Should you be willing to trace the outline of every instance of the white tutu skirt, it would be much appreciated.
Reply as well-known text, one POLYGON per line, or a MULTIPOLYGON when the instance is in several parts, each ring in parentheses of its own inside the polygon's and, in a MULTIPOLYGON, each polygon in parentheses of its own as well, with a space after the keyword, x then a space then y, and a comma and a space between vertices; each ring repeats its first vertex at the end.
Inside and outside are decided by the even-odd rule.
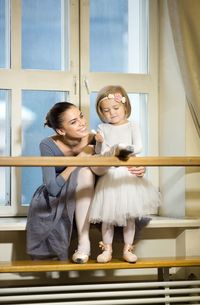
POLYGON ((103 222, 119 226, 127 226, 127 218, 144 217, 156 213, 160 203, 160 194, 157 189, 152 183, 145 178, 137 177, 129 173, 127 167, 111 167, 105 175, 99 177, 96 185, 95 192, 90 212, 90 222, 95 223, 103 222))

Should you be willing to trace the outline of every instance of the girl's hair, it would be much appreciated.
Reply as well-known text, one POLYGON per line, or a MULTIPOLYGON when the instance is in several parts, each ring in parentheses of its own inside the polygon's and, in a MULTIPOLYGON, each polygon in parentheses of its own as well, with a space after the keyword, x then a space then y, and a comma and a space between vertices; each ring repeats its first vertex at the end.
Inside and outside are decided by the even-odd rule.
POLYGON ((110 94, 114 94, 119 93, 125 98, 125 102, 123 103, 125 110, 126 115, 127 119, 130 115, 131 113, 131 104, 128 95, 123 87, 116 85, 110 85, 101 89, 98 94, 96 100, 96 110, 100 118, 103 122, 107 122, 106 121, 101 108, 101 103, 102 99, 106 98, 110 94))
POLYGON ((55 130, 56 132, 56 129, 62 128, 63 118, 63 116, 64 112, 73 107, 77 107, 73 104, 68 102, 59 102, 55 104, 54 105, 49 111, 46 116, 44 124, 44 126, 47 126, 55 130))

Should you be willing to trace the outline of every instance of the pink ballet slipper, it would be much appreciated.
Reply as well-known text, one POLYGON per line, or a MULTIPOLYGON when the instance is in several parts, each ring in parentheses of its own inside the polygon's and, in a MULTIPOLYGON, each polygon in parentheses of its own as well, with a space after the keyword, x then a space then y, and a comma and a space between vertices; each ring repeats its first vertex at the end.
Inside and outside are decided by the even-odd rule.
POLYGON ((111 261, 112 257, 112 244, 105 244, 101 241, 100 243, 99 241, 99 246, 103 251, 103 253, 99 255, 98 254, 97 261, 97 262, 102 263, 106 263, 110 261, 111 261))
POLYGON ((133 263, 137 261, 137 256, 133 253, 133 249, 134 249, 133 245, 127 244, 125 244, 124 247, 123 252, 123 256, 124 260, 128 262, 133 263))

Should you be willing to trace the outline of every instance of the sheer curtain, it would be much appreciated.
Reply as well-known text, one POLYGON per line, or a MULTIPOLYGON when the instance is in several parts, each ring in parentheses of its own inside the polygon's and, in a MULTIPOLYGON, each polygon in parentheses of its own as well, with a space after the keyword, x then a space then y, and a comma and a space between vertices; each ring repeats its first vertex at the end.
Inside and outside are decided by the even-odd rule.
POLYGON ((200 31, 199 27, 200 21, 200 0, 167 0, 170 19, 173 36, 177 55, 184 85, 186 94, 186 98, 199 136, 200 138, 200 31))

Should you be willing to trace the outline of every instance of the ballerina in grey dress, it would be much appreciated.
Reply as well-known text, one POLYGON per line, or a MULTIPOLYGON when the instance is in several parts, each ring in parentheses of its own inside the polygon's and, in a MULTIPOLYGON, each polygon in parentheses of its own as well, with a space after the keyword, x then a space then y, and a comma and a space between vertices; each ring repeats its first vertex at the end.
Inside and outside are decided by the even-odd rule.
MULTIPOLYGON (((70 243, 74 214, 75 213, 78 236, 78 247, 72 258, 76 263, 84 263, 88 260, 90 253, 89 228, 88 213, 94 189, 94 175, 89 168, 63 167, 42 167, 43 177, 43 183, 36 191, 33 196, 29 209, 27 220, 27 253, 34 259, 56 259, 63 260, 68 259, 68 250, 70 243)), ((83 155, 84 147, 88 146, 89 136, 85 119, 81 112, 74 104, 63 102, 54 105, 47 115, 45 125, 54 129, 56 134, 48 138, 43 139, 40 144, 40 151, 42 156, 70 156, 83 155)))

